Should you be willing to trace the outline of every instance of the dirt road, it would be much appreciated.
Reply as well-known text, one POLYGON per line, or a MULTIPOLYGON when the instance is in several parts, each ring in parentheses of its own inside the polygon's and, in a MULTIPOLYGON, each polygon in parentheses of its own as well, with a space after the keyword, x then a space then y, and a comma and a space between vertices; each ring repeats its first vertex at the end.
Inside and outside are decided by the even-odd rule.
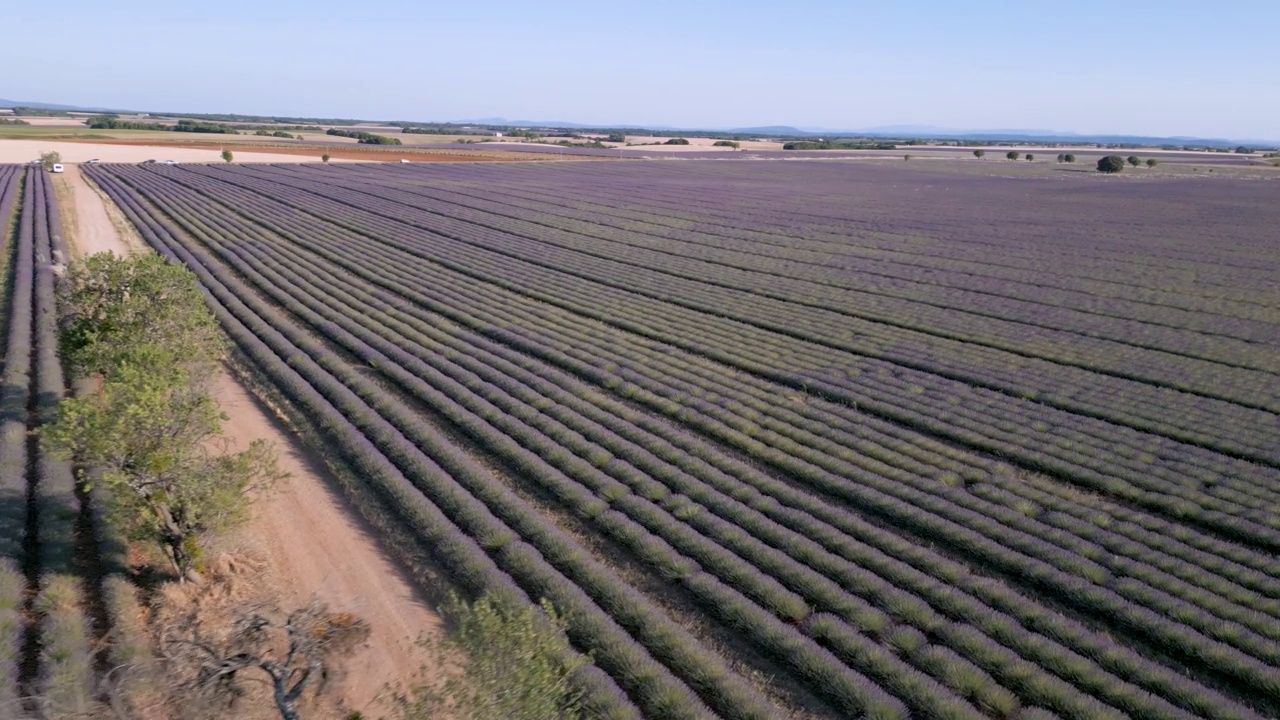
MULTIPOLYGON (((394 564, 384 556, 373 536, 344 505, 325 466, 306 452, 296 438, 239 383, 223 372, 215 379, 214 394, 227 418, 223 430, 236 449, 262 438, 276 445, 281 469, 291 475, 254 506, 250 522, 227 539, 242 551, 263 563, 261 582, 270 584, 275 599, 287 610, 318 598, 333 609, 355 613, 371 625, 370 642, 349 657, 336 696, 347 711, 363 710, 370 715, 372 701, 386 683, 406 680, 425 660, 413 640, 439 627, 439 617, 416 598, 410 582, 394 564)), ((120 211, 91 187, 73 166, 59 177, 60 198, 68 208, 75 208, 65 227, 69 242, 82 254, 108 250, 123 254, 131 248, 112 219, 120 211), (70 203, 62 196, 69 191, 70 203)))
POLYGON ((215 382, 215 396, 229 419, 224 430, 239 449, 260 438, 276 445, 281 468, 292 476, 255 504, 250 525, 235 534, 247 553, 267 561, 263 580, 276 583, 278 601, 286 608, 302 606, 317 597, 335 610, 352 612, 370 623, 372 634, 368 644, 348 659, 340 695, 346 710, 370 710, 370 704, 386 682, 401 680, 417 669, 424 659, 413 639, 439 627, 439 618, 417 599, 401 571, 383 555, 366 529, 355 519, 332 487, 319 479, 328 471, 318 459, 310 456, 245 388, 224 373, 215 382))
POLYGON ((53 177, 64 221, 64 229, 72 246, 81 254, 91 254, 108 251, 123 255, 128 253, 131 247, 136 247, 138 241, 131 238, 126 240, 127 232, 133 232, 117 209, 112 207, 116 217, 114 221, 102 194, 85 179, 76 165, 67 165, 63 173, 53 177))

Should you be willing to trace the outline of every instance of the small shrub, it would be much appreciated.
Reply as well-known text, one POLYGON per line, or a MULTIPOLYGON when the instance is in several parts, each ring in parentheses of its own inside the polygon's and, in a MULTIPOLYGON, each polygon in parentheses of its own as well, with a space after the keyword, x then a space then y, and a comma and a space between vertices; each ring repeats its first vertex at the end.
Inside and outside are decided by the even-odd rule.
POLYGON ((504 717, 513 720, 574 720, 581 717, 582 696, 570 679, 586 662, 572 654, 564 632, 565 624, 551 604, 544 600, 540 606, 511 607, 483 597, 470 605, 455 598, 447 612, 455 619, 457 630, 452 636, 422 641, 437 659, 442 676, 415 684, 405 693, 396 693, 389 702, 396 720, 415 720, 447 716, 465 720, 485 720, 504 717), (460 668, 454 659, 459 654, 466 656, 465 668, 460 668))
POLYGON ((1029 153, 1028 152, 1024 158, 1028 161, 1034 161, 1034 154, 1029 153))
POLYGON ((1141 162, 1140 158, 1136 156, 1129 156, 1127 159, 1128 164, 1136 168, 1141 162))
POLYGON ((1020 159, 1021 155, 1018 151, 1010 151, 1005 154, 1007 159, 1016 161, 1016 160, 1020 159))
POLYGON ((1073 163, 1076 161, 1076 157, 1072 154, 1065 154, 1064 157, 1064 163, 1073 163))
POLYGON ((1145 161, 1146 166, 1149 168, 1153 168, 1158 165, 1158 160, 1154 158, 1150 158, 1145 161))
POLYGON ((976 149, 972 151, 973 155, 977 158, 983 158, 985 155, 985 150, 981 149, 976 149))

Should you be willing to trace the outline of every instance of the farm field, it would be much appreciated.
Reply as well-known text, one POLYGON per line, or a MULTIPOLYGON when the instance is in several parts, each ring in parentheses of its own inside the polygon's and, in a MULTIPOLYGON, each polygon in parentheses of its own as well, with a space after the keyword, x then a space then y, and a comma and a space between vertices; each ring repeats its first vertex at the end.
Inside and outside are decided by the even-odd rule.
POLYGON ((116 662, 126 654, 128 622, 122 621, 127 552, 121 536, 101 520, 97 493, 77 493, 71 462, 47 453, 36 440, 39 429, 54 417, 67 385, 58 351, 57 274, 67 255, 56 198, 48 172, 24 166, 0 165, 0 267, 4 268, 0 310, 0 346, 3 362, 3 389, 0 393, 0 717, 71 717, 87 711, 93 701, 95 653, 102 652, 103 661, 116 662), (115 640, 107 641, 107 626, 120 629, 115 640))
POLYGON ((548 598, 564 613, 573 645, 595 663, 581 678, 594 718, 1251 718, 1280 716, 1280 247, 1277 184, 1268 179, 1007 170, 994 163, 681 162, 84 167, 155 249, 197 272, 227 333, 463 589, 524 601, 548 598))

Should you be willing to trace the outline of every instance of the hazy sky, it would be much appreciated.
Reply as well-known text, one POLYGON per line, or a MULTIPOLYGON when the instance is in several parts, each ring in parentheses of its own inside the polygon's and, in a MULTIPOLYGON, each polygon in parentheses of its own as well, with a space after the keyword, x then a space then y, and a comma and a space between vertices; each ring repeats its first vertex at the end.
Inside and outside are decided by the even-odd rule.
POLYGON ((565 0, 480 1, 229 0, 207 3, 77 0, 43 2, 0 1, 0 98, 152 110, 420 120, 447 120, 493 116, 520 119, 722 127, 780 124, 842 128, 919 124, 955 128, 1040 128, 1067 131, 1280 139, 1280 0, 913 0, 865 2, 726 0, 632 3, 565 0))

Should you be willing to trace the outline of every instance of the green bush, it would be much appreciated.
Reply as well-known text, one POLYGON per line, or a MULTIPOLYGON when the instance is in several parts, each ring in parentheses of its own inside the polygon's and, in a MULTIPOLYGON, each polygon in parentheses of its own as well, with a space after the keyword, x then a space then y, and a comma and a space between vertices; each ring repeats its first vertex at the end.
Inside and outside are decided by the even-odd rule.
POLYGON ((541 606, 514 607, 483 597, 470 605, 455 598, 446 612, 456 630, 449 635, 421 641, 438 663, 438 676, 414 684, 406 693, 396 693, 389 702, 397 720, 429 720, 446 714, 458 720, 575 720, 581 717, 581 695, 570 679, 585 662, 574 658, 564 632, 565 624, 550 603, 544 600, 541 606), (455 658, 466 658, 461 669, 455 658))
POLYGON ((1118 173, 1122 171, 1125 164, 1125 160, 1119 156, 1112 155, 1101 158, 1097 164, 1097 171, 1105 173, 1118 173))

